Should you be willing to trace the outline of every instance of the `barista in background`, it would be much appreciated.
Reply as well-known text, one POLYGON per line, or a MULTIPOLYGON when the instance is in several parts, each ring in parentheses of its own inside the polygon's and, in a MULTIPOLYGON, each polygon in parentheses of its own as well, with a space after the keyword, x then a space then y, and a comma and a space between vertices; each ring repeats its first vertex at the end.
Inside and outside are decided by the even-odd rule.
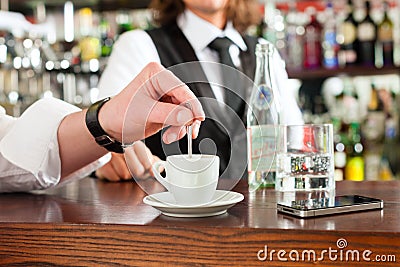
MULTIPOLYGON (((237 68, 253 80, 255 71, 255 45, 260 41, 267 42, 245 34, 246 29, 251 25, 258 24, 260 20, 259 2, 255 0, 153 0, 150 6, 154 11, 156 23, 161 27, 149 31, 135 30, 124 33, 115 44, 106 69, 103 73, 99 83, 100 97, 111 96, 118 93, 118 88, 122 88, 149 61, 161 62, 162 66, 169 67, 180 63, 196 61, 219 62, 219 54, 208 46, 216 37, 227 37, 232 43, 229 48, 230 55, 237 68)), ((210 138, 217 147, 217 154, 221 160, 221 172, 227 167, 230 157, 232 140, 241 139, 234 143, 238 145, 240 155, 246 153, 245 133, 232 133, 224 132, 214 121, 206 119, 203 125, 199 136, 193 145, 193 153, 199 153, 199 143, 206 138, 210 138)), ((276 79, 285 108, 282 115, 284 122, 288 124, 297 124, 302 123, 302 115, 297 105, 295 97, 289 89, 287 82, 288 77, 285 69, 285 65, 277 51, 274 56, 276 79)), ((137 143, 135 150, 137 157, 136 166, 131 169, 133 175, 140 177, 148 174, 152 163, 160 158, 165 158, 160 136, 155 136, 145 141, 145 145, 137 143), (149 150, 154 155, 149 158, 149 150)), ((120 168, 125 159, 113 153, 112 161, 96 172, 97 177, 115 181, 130 179, 129 171, 125 168, 120 168)), ((196 85, 188 85, 198 98, 211 96, 218 101, 225 102, 224 93, 219 86, 209 86, 205 88, 200 88, 196 85)), ((230 170, 224 174, 228 177, 242 177, 244 169, 230 170)), ((223 107, 218 114, 226 116, 223 107)), ((207 116, 207 103, 203 103, 204 108, 207 116)), ((238 116, 244 120, 243 110, 238 116)), ((208 75, 207 70, 203 68, 204 74, 208 75)), ((185 143, 180 147, 185 148, 185 143)), ((245 156, 242 160, 247 161, 245 156)))

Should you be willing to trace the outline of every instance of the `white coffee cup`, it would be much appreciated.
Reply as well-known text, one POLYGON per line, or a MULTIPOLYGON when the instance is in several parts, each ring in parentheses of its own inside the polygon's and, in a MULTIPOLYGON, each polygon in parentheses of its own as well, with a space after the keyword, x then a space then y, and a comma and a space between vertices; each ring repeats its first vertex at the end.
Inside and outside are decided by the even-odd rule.
POLYGON ((152 168, 156 179, 170 192, 176 201, 176 203, 167 203, 172 204, 187 206, 193 206, 205 204, 211 201, 215 193, 217 187, 219 174, 219 166, 220 162, 219 157, 214 155, 195 154, 190 157, 187 155, 172 155, 167 157, 166 161, 159 161, 153 164, 152 168), (165 168, 166 176, 165 178, 161 176, 158 170, 161 165, 165 168))

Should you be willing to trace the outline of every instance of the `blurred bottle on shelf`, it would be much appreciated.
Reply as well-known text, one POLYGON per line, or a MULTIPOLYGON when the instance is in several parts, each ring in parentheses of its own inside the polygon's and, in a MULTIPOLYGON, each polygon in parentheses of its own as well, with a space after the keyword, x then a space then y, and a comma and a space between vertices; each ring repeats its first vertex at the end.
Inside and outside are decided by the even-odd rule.
POLYGON ((264 17, 263 17, 260 22, 257 26, 256 28, 255 35, 260 38, 264 38, 264 37, 266 34, 267 29, 267 25, 265 21, 264 17))
POLYGON ((399 169, 398 164, 399 166, 400 155, 398 142, 397 128, 396 122, 392 116, 389 116, 386 121, 385 126, 385 137, 384 141, 380 167, 379 178, 381 180, 393 180, 396 174, 398 173, 399 169))
MULTIPOLYGON (((358 93, 354 85, 353 80, 352 78, 348 76, 344 76, 343 78, 342 76, 343 82, 343 108, 345 111, 343 114, 343 118, 342 118, 344 125, 349 125, 353 122, 360 122, 361 118, 360 117, 361 113, 360 110, 360 106, 358 93)), ((346 126, 345 131, 347 128, 346 126)))
POLYGON ((383 111, 383 103, 379 96, 378 92, 374 83, 372 83, 371 86, 370 100, 368 104, 368 111, 372 112, 383 111))
POLYGON ((334 139, 335 179, 336 181, 345 180, 350 180, 359 181, 364 180, 365 174, 365 143, 363 139, 361 124, 362 119, 361 104, 353 78, 346 76, 339 78, 342 82, 342 91, 340 92, 335 88, 336 95, 333 104, 328 105, 330 109, 329 112, 334 128, 334 139))
POLYGON ((323 66, 328 69, 337 68, 338 66, 338 53, 339 47, 337 41, 336 35, 337 31, 337 24, 332 2, 328 1, 325 11, 325 21, 323 29, 322 51, 323 55, 323 66))
POLYGON ((332 122, 334 130, 334 157, 335 171, 334 173, 335 181, 341 181, 345 179, 345 170, 347 159, 346 149, 346 145, 348 145, 347 137, 342 130, 342 122, 340 118, 341 117, 334 117, 333 119, 332 117, 332 122))
POLYGON ((101 46, 101 57, 107 57, 111 54, 112 48, 114 42, 113 37, 113 35, 111 31, 111 27, 109 22, 105 16, 102 16, 99 25, 99 30, 101 46))
POLYGON ((345 174, 346 180, 359 181, 364 180, 364 166, 365 166, 363 154, 364 147, 361 141, 361 128, 359 122, 351 122, 349 126, 349 143, 347 147, 346 146, 348 158, 346 164, 345 170, 345 174))
POLYGON ((399 128, 399 116, 397 103, 396 99, 396 95, 388 90, 381 90, 383 94, 380 94, 384 105, 384 110, 386 114, 385 129, 385 135, 384 139, 382 156, 382 160, 387 160, 388 166, 392 175, 392 179, 399 176, 400 172, 400 168, 399 164, 400 156, 399 128))
POLYGON ((382 20, 378 25, 377 34, 377 40, 376 49, 377 53, 376 58, 376 67, 388 66, 393 65, 394 40, 393 37, 394 26, 393 22, 389 16, 388 11, 389 13, 389 3, 385 1, 383 2, 384 8, 384 16, 382 20))
MULTIPOLYGON (((265 38, 275 44, 290 69, 298 71, 302 69, 320 68, 333 69, 339 67, 352 66, 357 65, 371 67, 380 67, 393 65, 400 66, 400 28, 395 13, 400 14, 400 4, 394 4, 393 0, 382 0, 385 12, 380 12, 377 7, 379 1, 369 0, 349 0, 343 8, 343 2, 327 0, 324 13, 319 12, 317 20, 316 6, 320 11, 321 5, 313 3, 305 4, 306 8, 304 12, 297 10, 301 6, 295 0, 287 0, 288 10, 284 20, 284 27, 281 26, 282 11, 275 9, 273 13, 265 12, 267 16, 259 26, 256 34, 265 38), (360 4, 365 6, 360 9, 360 4), (346 15, 342 15, 344 9, 346 15)), ((286 9, 283 4, 276 6, 286 9)))
POLYGON ((371 6, 370 1, 366 0, 365 3, 365 10, 366 14, 363 20, 359 24, 357 30, 357 37, 359 42, 358 57, 359 64, 367 66, 375 66, 375 45, 377 38, 377 27, 375 23, 372 19, 370 15, 371 11, 371 6))
POLYGON ((115 39, 116 39, 123 33, 134 29, 134 26, 133 28, 131 17, 128 11, 126 10, 122 10, 124 11, 119 11, 117 15, 116 14, 117 30, 117 35, 115 39))
POLYGON ((310 22, 305 26, 304 43, 304 67, 307 69, 320 67, 322 62, 321 57, 322 53, 321 52, 321 41, 322 27, 320 23, 318 22, 316 9, 313 7, 307 7, 306 12, 310 18, 310 22))
POLYGON ((0 66, 3 67, 4 63, 5 65, 8 60, 9 62, 9 55, 8 48, 6 42, 6 36, 5 32, 0 31, 0 66))
POLYGON ((15 41, 14 37, 10 32, 6 31, 0 31, 0 66, 6 68, 10 68, 12 65, 12 60, 15 56, 15 49, 14 51, 15 41))
POLYGON ((385 120, 386 116, 383 107, 383 103, 379 96, 378 90, 374 82, 371 82, 370 96, 367 108, 367 114, 362 126, 363 137, 365 141, 365 180, 378 180, 380 175, 379 172, 381 163, 382 149, 382 144, 384 136, 385 120))
POLYGON ((358 47, 357 34, 357 30, 358 24, 353 15, 353 7, 352 0, 348 0, 347 7, 347 16, 344 21, 340 25, 339 30, 340 32, 338 38, 340 46, 339 57, 339 64, 342 66, 353 65, 357 63, 357 51, 358 47))
MULTIPOLYGON (((112 49, 115 33, 133 29, 131 19, 131 10, 100 13, 89 8, 83 8, 71 13, 71 21, 76 22, 76 28, 73 23, 68 24, 74 33, 72 39, 66 39, 62 36, 53 34, 54 40, 50 41, 49 36, 45 30, 53 30, 47 27, 51 23, 45 19, 40 20, 44 25, 39 32, 27 30, 30 23, 26 23, 27 27, 21 29, 7 28, 2 23, 0 31, 0 101, 4 105, 10 106, 12 109, 7 108, 7 113, 17 116, 37 98, 53 96, 65 100, 81 107, 87 107, 90 103, 89 96, 96 94, 98 78, 112 49)), ((142 12, 140 16, 132 16, 137 22, 146 21, 140 25, 148 24, 148 14, 142 12)), ((49 13, 54 22, 66 15, 61 12, 56 11, 49 13)), ((53 26, 62 29, 61 23, 53 26)), ((23 14, 18 14, 20 18, 24 18, 23 14)), ((38 26, 32 23, 34 30, 38 26)))
POLYGON ((80 32, 82 37, 79 41, 79 46, 81 54, 80 55, 82 61, 87 62, 93 59, 98 59, 101 53, 101 49, 100 40, 96 34, 93 30, 94 29, 93 24, 93 16, 91 8, 83 8, 79 10, 80 32))
POLYGON ((289 1, 289 8, 288 13, 286 17, 286 53, 287 57, 286 59, 286 63, 290 68, 298 70, 302 68, 303 64, 303 38, 305 31, 304 27, 301 23, 297 10, 295 1, 289 1))

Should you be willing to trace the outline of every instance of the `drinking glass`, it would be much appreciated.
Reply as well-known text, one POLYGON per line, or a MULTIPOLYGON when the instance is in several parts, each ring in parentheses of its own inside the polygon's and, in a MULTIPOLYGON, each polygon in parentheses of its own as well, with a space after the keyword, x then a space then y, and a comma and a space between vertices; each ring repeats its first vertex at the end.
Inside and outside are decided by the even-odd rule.
POLYGON ((333 128, 332 124, 305 124, 303 125, 280 125, 279 130, 277 152, 277 167, 275 189, 278 191, 290 192, 288 191, 306 191, 323 190, 330 191, 335 189, 334 171, 333 142, 333 128))

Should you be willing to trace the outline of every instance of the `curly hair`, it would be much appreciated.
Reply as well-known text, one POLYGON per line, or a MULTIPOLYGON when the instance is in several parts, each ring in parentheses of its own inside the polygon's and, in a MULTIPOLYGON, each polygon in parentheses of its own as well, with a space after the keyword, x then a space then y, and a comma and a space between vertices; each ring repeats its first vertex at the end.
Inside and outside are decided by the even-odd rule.
MULTIPOLYGON (((234 27, 241 33, 245 32, 249 26, 258 24, 261 20, 262 16, 260 9, 259 4, 257 0, 230 0, 226 8, 227 19, 232 21, 234 27)), ((177 17, 184 12, 185 8, 185 3, 181 0, 152 0, 149 6, 153 11, 153 18, 155 23, 161 26, 169 24, 175 22, 177 17)))

